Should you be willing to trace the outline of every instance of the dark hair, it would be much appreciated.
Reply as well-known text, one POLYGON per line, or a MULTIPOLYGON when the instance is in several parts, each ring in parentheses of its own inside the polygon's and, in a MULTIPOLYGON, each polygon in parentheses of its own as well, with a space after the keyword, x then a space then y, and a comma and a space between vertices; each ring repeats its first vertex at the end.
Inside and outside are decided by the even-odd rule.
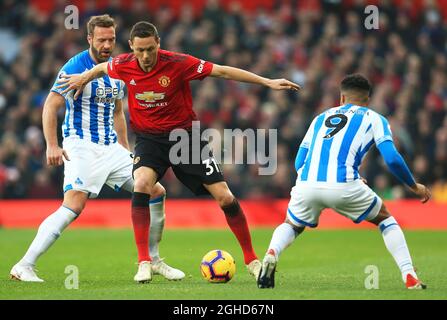
POLYGON ((107 14, 103 14, 105 15, 93 16, 91 17, 87 23, 87 29, 88 35, 93 35, 94 29, 96 26, 101 27, 116 27, 116 23, 115 23, 114 19, 107 14))
POLYGON ((341 83, 341 90, 343 91, 347 91, 351 90, 360 91, 366 92, 369 95, 371 91, 371 86, 368 80, 363 76, 359 74, 350 74, 343 79, 341 83))
POLYGON ((155 26, 151 23, 143 21, 140 21, 133 26, 130 33, 130 38, 131 42, 136 37, 142 38, 153 37, 158 41, 159 37, 158 32, 155 26))

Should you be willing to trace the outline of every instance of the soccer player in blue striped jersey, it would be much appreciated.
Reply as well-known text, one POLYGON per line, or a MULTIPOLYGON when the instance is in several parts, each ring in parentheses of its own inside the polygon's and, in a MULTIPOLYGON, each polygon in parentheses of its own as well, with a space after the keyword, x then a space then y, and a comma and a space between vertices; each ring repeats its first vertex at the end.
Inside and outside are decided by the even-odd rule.
POLYGON ((430 191, 424 185, 416 183, 405 162, 395 147, 388 121, 381 115, 367 107, 371 88, 367 79, 355 73, 346 77, 341 83, 341 105, 327 110, 314 118, 299 148, 295 162, 297 173, 296 185, 292 189, 285 222, 275 229, 267 253, 264 258, 258 284, 258 288, 274 288, 274 275, 278 259, 283 250, 294 242, 297 236, 307 227, 313 228, 317 227, 320 214, 323 209, 330 208, 357 223, 367 221, 377 225, 382 234, 386 247, 393 257, 401 272, 403 281, 408 289, 425 289, 425 285, 417 277, 404 235, 398 223, 387 210, 379 196, 366 185, 359 173, 359 167, 368 150, 375 144, 391 172, 425 203, 430 197, 430 191))
MULTIPOLYGON (((11 270, 12 278, 23 281, 42 282, 35 272, 34 268, 38 258, 53 244, 67 226, 79 216, 85 206, 87 199, 96 197, 105 183, 116 191, 123 189, 132 192, 134 185, 132 174, 133 159, 128 144, 126 123, 122 103, 124 82, 110 77, 106 75, 89 83, 82 92, 80 99, 73 99, 73 92, 64 93, 54 85, 45 103, 43 110, 43 126, 47 147, 47 165, 64 165, 64 199, 62 205, 42 222, 36 236, 25 255, 11 270), (62 127, 63 141, 63 148, 59 147, 57 139, 57 112, 65 105, 65 116, 62 127)), ((164 207, 165 189, 157 182, 149 204, 151 217, 149 225, 149 216, 132 217, 138 250, 146 251, 146 255, 151 255, 153 259, 152 265, 146 261, 141 262, 134 280, 138 282, 145 282, 151 280, 152 274, 160 274, 171 280, 178 280, 184 278, 184 273, 167 265, 159 256, 158 248, 164 226, 165 216, 164 207), (148 243, 150 238, 150 248, 148 243)), ((87 24, 89 48, 71 58, 62 68, 58 76, 65 74, 81 73, 92 68, 99 63, 110 61, 115 44, 115 22, 109 15, 92 16, 87 24)))

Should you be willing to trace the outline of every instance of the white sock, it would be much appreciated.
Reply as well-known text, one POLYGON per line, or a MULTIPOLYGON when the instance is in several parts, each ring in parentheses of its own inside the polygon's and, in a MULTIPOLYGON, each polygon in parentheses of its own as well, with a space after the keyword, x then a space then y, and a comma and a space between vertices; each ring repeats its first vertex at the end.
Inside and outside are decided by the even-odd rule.
POLYGON ((288 223, 283 223, 277 227, 274 232, 269 246, 269 251, 271 248, 274 252, 277 260, 282 251, 292 244, 298 235, 292 226, 288 223))
POLYGON ((150 200, 150 213, 151 219, 150 228, 149 245, 150 255, 154 263, 160 259, 159 252, 159 244, 161 240, 164 227, 165 219, 165 195, 157 198, 150 200))
POLYGON ((46 218, 40 225, 37 234, 34 239, 23 258, 21 259, 19 263, 26 266, 34 266, 37 260, 59 237, 61 233, 71 222, 77 218, 77 215, 71 210, 63 206, 62 206, 46 218))
POLYGON ((394 217, 389 217, 381 222, 379 225, 379 228, 382 234, 386 247, 393 257, 401 272, 403 281, 406 282, 406 278, 407 274, 410 274, 417 279, 417 276, 414 270, 413 264, 405 238, 403 233, 400 227, 394 217))

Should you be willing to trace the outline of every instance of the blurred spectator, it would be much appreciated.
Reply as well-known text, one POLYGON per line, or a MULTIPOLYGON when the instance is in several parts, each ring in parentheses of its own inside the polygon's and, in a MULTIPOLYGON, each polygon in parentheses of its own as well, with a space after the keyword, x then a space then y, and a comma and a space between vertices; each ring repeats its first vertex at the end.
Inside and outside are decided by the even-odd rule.
POLYGON ((36 172, 33 183, 31 184, 30 189, 27 196, 29 198, 55 198, 60 196, 59 186, 55 184, 51 179, 51 172, 47 169, 43 169, 36 172))
MULTIPOLYGON (((188 53, 213 62, 244 68, 268 77, 284 77, 300 83, 304 88, 297 94, 272 91, 262 87, 208 78, 201 83, 191 83, 196 111, 203 128, 232 129, 277 129, 278 145, 276 152, 277 170, 274 176, 258 176, 259 165, 222 164, 227 180, 239 198, 288 197, 295 178, 294 159, 299 145, 311 120, 320 111, 339 104, 338 85, 346 73, 361 72, 373 83, 371 107, 389 118, 396 143, 418 180, 433 186, 434 200, 447 201, 447 75, 446 18, 442 16, 439 1, 379 1, 380 30, 366 30, 363 25, 365 1, 326 0, 322 1, 276 1, 271 10, 260 6, 253 11, 245 11, 239 1, 207 0, 198 12, 191 3, 183 3, 177 11, 165 4, 155 11, 147 0, 124 1, 110 0, 103 9, 93 0, 85 1, 80 30, 65 30, 64 25, 64 0, 56 1, 53 10, 45 13, 23 1, 0 0, 0 122, 0 198, 61 197, 62 167, 47 168, 41 120, 42 106, 58 70, 68 58, 87 47, 85 39, 85 21, 91 14, 110 13, 118 21, 116 54, 126 51, 129 29, 138 20, 150 20, 158 26, 161 36, 161 48, 188 53)), ((377 151, 372 151, 360 171, 383 199, 406 197, 408 193, 385 168, 377 151)), ((190 197, 191 193, 178 182, 170 169, 163 180, 170 197, 190 197)), ((129 197, 104 188, 101 197, 129 197)), ((129 131, 129 140, 134 142, 134 135, 129 131)), ((243 148, 237 137, 236 148, 243 148)), ((216 147, 223 141, 213 141, 216 147)), ((59 123, 64 120, 60 112, 59 123)), ((246 149, 244 155, 251 156, 246 149)))
POLYGON ((375 177, 374 182, 375 192, 384 200, 393 200, 394 198, 393 191, 388 179, 386 175, 384 174, 379 174, 375 177))

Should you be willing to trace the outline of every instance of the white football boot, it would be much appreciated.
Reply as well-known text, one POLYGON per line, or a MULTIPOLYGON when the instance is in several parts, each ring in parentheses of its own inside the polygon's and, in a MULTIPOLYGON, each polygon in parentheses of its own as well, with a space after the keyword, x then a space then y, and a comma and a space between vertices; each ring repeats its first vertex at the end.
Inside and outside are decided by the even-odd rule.
POLYGON ((247 267, 249 274, 253 275, 257 281, 261 270, 262 264, 258 259, 255 259, 248 264, 247 267))
POLYGON ((257 281, 258 288, 274 288, 275 284, 275 274, 277 262, 278 261, 274 254, 270 253, 267 253, 263 259, 261 272, 257 281))
POLYGON ((27 282, 44 282, 44 280, 40 279, 36 274, 34 268, 31 266, 26 266, 20 265, 19 263, 15 265, 14 265, 10 272, 10 277, 15 280, 27 282))
POLYGON ((149 261, 143 261, 139 263, 138 268, 137 274, 134 277, 134 281, 138 282, 139 283, 144 283, 148 282, 152 280, 152 273, 151 262, 149 261))
POLYGON ((152 273, 155 275, 161 275, 165 278, 169 280, 180 280, 184 278, 185 277, 185 273, 178 269, 176 269, 166 264, 163 260, 164 259, 159 259, 158 261, 152 262, 152 273))

